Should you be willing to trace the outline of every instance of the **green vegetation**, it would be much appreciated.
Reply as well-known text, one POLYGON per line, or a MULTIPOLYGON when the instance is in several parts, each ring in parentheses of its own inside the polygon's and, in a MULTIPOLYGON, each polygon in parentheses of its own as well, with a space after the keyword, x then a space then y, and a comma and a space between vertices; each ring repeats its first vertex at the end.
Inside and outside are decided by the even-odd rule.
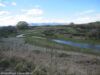
POLYGON ((33 36, 43 37, 55 39, 70 41, 81 43, 86 43, 95 45, 99 45, 100 43, 100 38, 99 40, 100 36, 99 37, 100 33, 100 22, 92 22, 94 23, 82 24, 73 24, 65 25, 51 26, 39 26, 35 27, 37 26, 34 27, 34 26, 28 30, 26 30, 23 32, 24 31, 19 31, 19 34, 27 34, 25 35, 30 37, 33 36))
POLYGON ((9 71, 13 72, 11 71, 18 72, 30 72, 34 70, 35 66, 33 63, 26 60, 20 57, 16 56, 10 57, 4 56, 0 56, 0 72, 9 70, 9 71))
POLYGON ((85 24, 77 24, 71 23, 68 25, 47 26, 28 26, 28 23, 23 21, 20 21, 17 25, 16 27, 9 26, 7 27, 0 27, 0 72, 23 72, 21 73, 27 72, 31 73, 34 75, 82 75, 92 75, 92 71, 93 73, 93 75, 100 75, 99 68, 100 70, 100 51, 98 50, 91 49, 78 47, 71 46, 54 42, 54 41, 51 40, 54 39, 70 41, 82 43, 86 43, 94 45, 100 45, 100 22, 96 22, 85 24), (15 36, 22 34, 25 36, 23 37, 17 37, 15 36), (92 70, 91 68, 92 66, 92 70))
POLYGON ((22 30, 27 29, 28 29, 28 23, 24 21, 19 21, 21 22, 18 22, 16 26, 17 26, 17 28, 22 30))
POLYGON ((63 50, 67 51, 78 52, 89 54, 97 55, 98 57, 100 55, 100 51, 96 50, 94 50, 86 48, 75 47, 63 44, 58 43, 51 41, 48 39, 44 39, 31 37, 25 37, 27 38, 23 38, 25 39, 25 43, 33 44, 34 45, 47 48, 59 50, 63 50))
POLYGON ((17 30, 16 27, 10 26, 6 26, 8 27, 0 27, 0 37, 6 37, 13 36, 17 34, 17 30))

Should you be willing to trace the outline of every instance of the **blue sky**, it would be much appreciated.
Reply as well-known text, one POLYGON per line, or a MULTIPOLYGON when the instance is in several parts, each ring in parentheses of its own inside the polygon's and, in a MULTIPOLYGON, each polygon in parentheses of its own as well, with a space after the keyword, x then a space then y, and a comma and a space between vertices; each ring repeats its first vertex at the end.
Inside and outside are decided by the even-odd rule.
POLYGON ((68 23, 72 22, 77 23, 85 23, 97 21, 100 21, 100 0, 0 0, 0 25, 14 25, 19 21, 26 21, 30 23, 42 23, 47 22, 45 23, 50 22, 51 24, 51 22, 68 23))

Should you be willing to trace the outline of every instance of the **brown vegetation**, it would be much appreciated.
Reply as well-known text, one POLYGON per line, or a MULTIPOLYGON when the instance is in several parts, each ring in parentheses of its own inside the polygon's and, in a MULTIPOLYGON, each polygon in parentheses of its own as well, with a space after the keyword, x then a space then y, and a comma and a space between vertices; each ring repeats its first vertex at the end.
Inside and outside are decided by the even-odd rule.
POLYGON ((4 42, 0 43, 0 50, 4 56, 5 57, 1 57, 2 55, 0 57, 1 61, 0 62, 0 69, 1 67, 2 71, 6 71, 8 72, 8 71, 12 72, 16 71, 17 72, 30 72, 34 74, 32 75, 99 75, 100 73, 100 65, 98 61, 100 61, 100 59, 98 58, 93 57, 89 56, 85 56, 85 55, 70 53, 72 54, 63 53, 63 51, 59 52, 60 51, 55 51, 55 49, 51 49, 40 47, 33 45, 25 44, 25 43, 22 38, 8 38, 1 40, 4 42), (86 65, 87 64, 89 65, 86 65))

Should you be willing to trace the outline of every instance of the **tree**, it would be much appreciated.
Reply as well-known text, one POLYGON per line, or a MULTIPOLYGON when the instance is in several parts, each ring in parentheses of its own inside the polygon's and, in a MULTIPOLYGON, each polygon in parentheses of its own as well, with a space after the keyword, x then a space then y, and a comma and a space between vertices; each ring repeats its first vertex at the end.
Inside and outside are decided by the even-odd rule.
POLYGON ((18 29, 28 29, 29 27, 28 26, 29 24, 28 23, 24 21, 21 21, 16 24, 18 25, 16 25, 18 29))
POLYGON ((72 21, 69 25, 72 27, 76 27, 76 26, 72 21))
POLYGON ((72 23, 71 21, 70 25, 74 25, 73 21, 72 23))

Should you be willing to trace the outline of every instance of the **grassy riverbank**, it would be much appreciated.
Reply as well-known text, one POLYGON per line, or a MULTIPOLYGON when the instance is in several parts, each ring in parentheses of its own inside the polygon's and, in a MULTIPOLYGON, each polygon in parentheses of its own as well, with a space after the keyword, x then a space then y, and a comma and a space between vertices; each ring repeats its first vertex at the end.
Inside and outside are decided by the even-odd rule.
POLYGON ((27 37, 25 38, 24 38, 26 43, 27 43, 39 46, 47 48, 55 49, 60 50, 71 51, 75 52, 79 52, 84 53, 91 54, 99 56, 100 55, 100 51, 99 50, 95 50, 86 48, 76 47, 63 44, 57 43, 47 39, 38 38, 32 37, 27 37))
MULTIPOLYGON (((46 32, 51 33, 53 30, 53 34, 49 36, 50 37, 49 38, 56 39, 62 40, 75 42, 78 43, 83 43, 95 45, 100 45, 100 39, 96 39, 91 37, 86 36, 88 35, 81 36, 79 30, 78 32, 77 28, 70 27, 64 26, 39 26, 37 27, 36 27, 30 30, 20 31, 17 33, 22 34, 26 34, 26 36, 30 37, 35 36, 42 37, 47 37, 48 38, 47 36, 45 36, 44 32, 46 32), (77 32, 77 33, 75 36, 74 33, 75 33, 77 32), (76 36, 77 35, 79 36, 76 36)), ((85 34, 86 34, 85 30, 84 28, 82 33, 85 34)))

